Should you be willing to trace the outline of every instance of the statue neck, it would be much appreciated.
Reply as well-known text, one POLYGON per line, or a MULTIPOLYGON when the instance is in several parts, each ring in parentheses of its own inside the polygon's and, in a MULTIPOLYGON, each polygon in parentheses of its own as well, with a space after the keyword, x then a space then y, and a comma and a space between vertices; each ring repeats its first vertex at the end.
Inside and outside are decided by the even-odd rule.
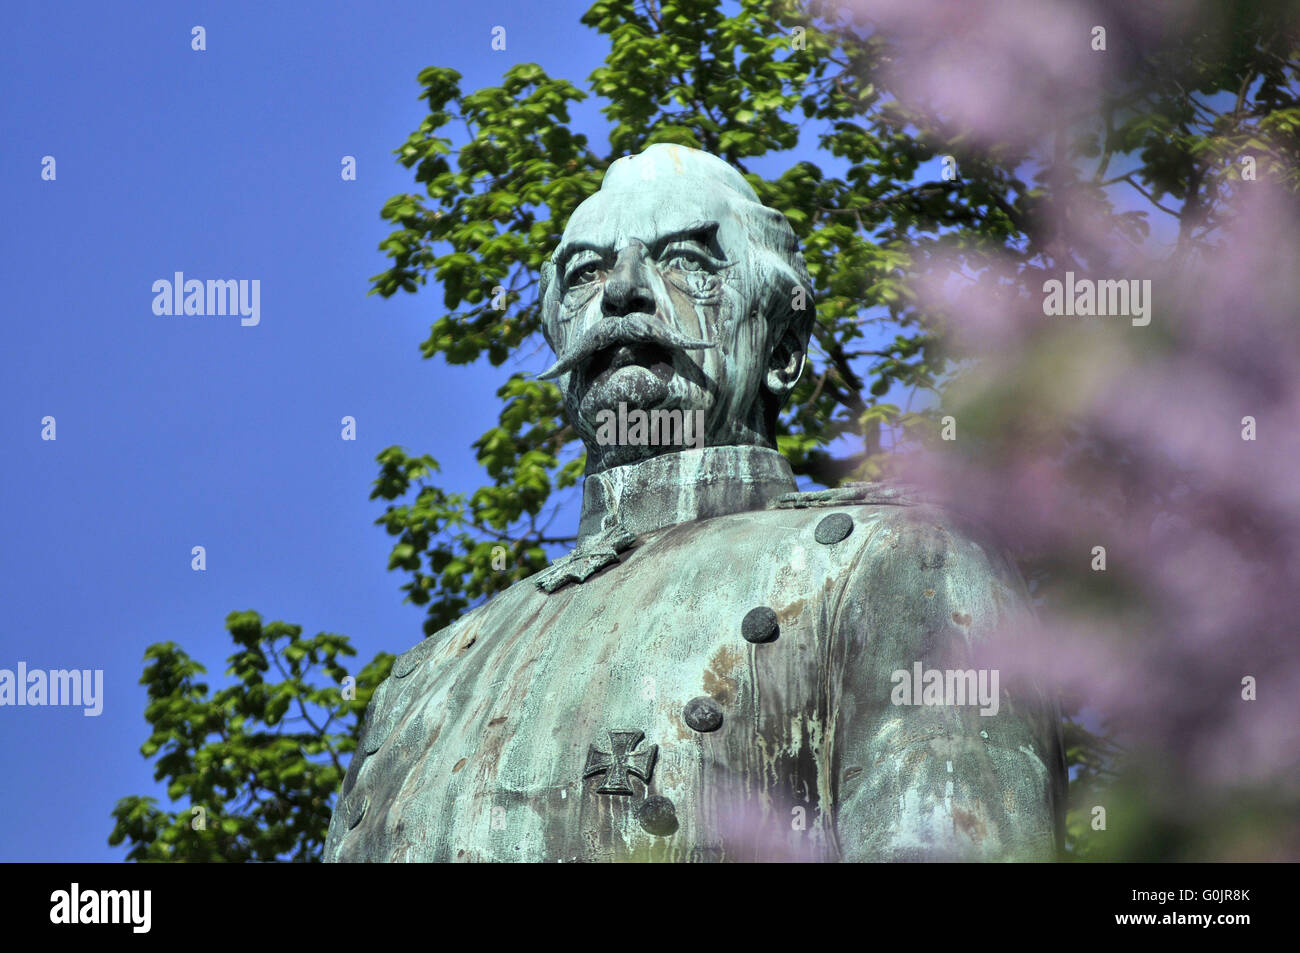
POLYGON ((776 450, 754 446, 735 445, 684 450, 660 455, 641 462, 616 467, 585 477, 578 544, 605 530, 620 528, 639 536, 671 525, 762 508, 779 494, 796 491, 797 487, 788 461, 776 450))

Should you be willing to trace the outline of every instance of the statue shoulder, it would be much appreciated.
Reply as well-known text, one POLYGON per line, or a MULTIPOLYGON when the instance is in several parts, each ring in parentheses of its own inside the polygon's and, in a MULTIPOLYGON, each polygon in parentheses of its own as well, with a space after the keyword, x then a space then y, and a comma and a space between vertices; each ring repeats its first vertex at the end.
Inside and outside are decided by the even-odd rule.
POLYGON ((922 593, 944 587, 935 584, 966 586, 993 586, 1015 592, 1021 599, 1027 595, 1017 569, 996 533, 917 486, 898 482, 849 483, 833 489, 782 494, 768 505, 767 512, 775 515, 789 510, 806 512, 805 531, 813 531, 818 542, 835 545, 842 538, 863 578, 861 584, 880 585, 889 580, 904 580, 922 593))
POLYGON ((917 535, 928 535, 930 527, 940 524, 954 526, 961 521, 918 487, 906 484, 879 482, 854 482, 830 489, 787 493, 775 498, 764 511, 773 518, 788 523, 793 518, 800 532, 812 532, 817 542, 833 546, 843 540, 845 549, 856 552, 884 548, 892 549, 909 548, 919 542, 917 535))
POLYGON ((906 484, 887 482, 851 482, 832 489, 793 492, 780 495, 769 505, 769 509, 795 509, 879 505, 907 507, 933 503, 920 488, 906 484))
POLYGON ((426 637, 409 649, 396 657, 391 669, 390 677, 385 683, 404 680, 429 660, 440 647, 451 641, 476 638, 485 620, 498 613, 510 615, 521 613, 533 594, 532 576, 515 582, 506 589, 491 596, 479 604, 467 610, 443 628, 426 637))
POLYGON ((458 631, 470 617, 468 613, 440 630, 428 636, 394 659, 389 675, 376 689, 372 697, 365 716, 368 734, 375 734, 374 730, 385 718, 401 712, 412 694, 407 689, 418 682, 417 671, 450 639, 455 637, 458 631))
MULTIPOLYGON (((830 489, 782 494, 769 504, 768 511, 807 510, 811 520, 821 523, 827 519, 827 509, 842 511, 848 519, 858 522, 869 518, 875 527, 872 537, 876 544, 896 551, 937 550, 936 558, 941 558, 943 551, 970 547, 1000 549, 991 533, 923 488, 909 484, 886 482, 857 482, 830 489), (862 507, 868 510, 860 515, 853 513, 852 507, 862 507)), ((827 525, 827 533, 834 529, 827 525)))

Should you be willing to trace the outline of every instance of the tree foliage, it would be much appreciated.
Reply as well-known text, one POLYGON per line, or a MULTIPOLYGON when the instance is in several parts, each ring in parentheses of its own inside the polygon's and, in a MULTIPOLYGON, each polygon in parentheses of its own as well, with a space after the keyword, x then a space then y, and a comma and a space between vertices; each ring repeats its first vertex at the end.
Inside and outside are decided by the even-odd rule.
POLYGON ((129 796, 120 800, 112 812, 116 822, 109 844, 131 843, 126 859, 138 861, 319 861, 336 794, 357 743, 360 720, 374 690, 387 676, 394 656, 382 653, 351 678, 341 661, 356 654, 345 636, 326 633, 303 639, 301 627, 278 621, 263 625, 257 612, 231 612, 225 623, 236 648, 226 671, 232 682, 214 692, 201 678, 206 670, 173 642, 150 645, 141 682, 148 687, 149 704, 144 714, 153 731, 140 752, 155 761, 154 779, 165 783, 177 810, 163 810, 152 797, 129 796))
MULTIPOLYGON (((1205 254, 1248 150, 1296 192, 1300 132, 1295 15, 1272 0, 1224 4, 1221 20, 1142 51, 1077 115, 1064 114, 1036 140, 989 145, 954 118, 923 110, 894 86, 896 49, 890 35, 816 5, 752 0, 721 6, 710 0, 597 0, 580 21, 608 39, 609 54, 581 88, 530 63, 510 65, 498 86, 465 92, 455 69, 431 65, 417 76, 427 113, 395 155, 414 175, 415 191, 390 197, 380 213, 393 229, 379 246, 389 260, 370 290, 385 297, 440 284, 443 308, 420 347, 425 358, 499 367, 513 354, 539 346, 538 275, 575 207, 594 192, 612 161, 656 142, 708 149, 741 169, 763 202, 784 212, 797 234, 813 281, 817 317, 807 370, 779 422, 778 446, 798 473, 826 486, 887 473, 891 447, 929 432, 944 398, 970 358, 950 333, 954 316, 925 309, 907 278, 939 255, 955 258, 970 275, 1010 259, 1021 292, 1055 270, 1088 265, 1115 253, 1077 223, 1102 220, 1106 231, 1135 244, 1148 238, 1151 215, 1175 216, 1179 255, 1205 254), (571 127, 570 108, 590 95, 602 98, 609 142, 593 143, 571 127), (960 176, 928 175, 941 155, 953 157, 960 176)), ((355 747, 356 718, 392 660, 382 655, 360 672, 355 699, 341 701, 339 656, 352 653, 339 635, 301 641, 298 629, 242 613, 227 620, 239 650, 230 660, 235 683, 209 697, 197 664, 170 642, 148 650, 151 737, 144 747, 175 800, 214 808, 207 831, 194 836, 187 811, 164 813, 149 798, 126 798, 117 805, 112 843, 132 840, 131 859, 309 859, 318 854, 346 755, 355 747), (307 669, 319 663, 334 685, 311 687, 307 669), (331 714, 287 730, 286 715, 331 714), (283 682, 269 684, 262 675, 280 664, 283 682)), ((471 607, 541 568, 573 536, 554 530, 565 490, 578 484, 585 460, 554 385, 515 371, 501 384, 499 421, 472 445, 488 481, 468 495, 437 486, 438 461, 394 445, 382 451, 371 497, 389 503, 378 523, 395 538, 388 567, 404 574, 406 599, 425 608, 424 633, 433 634, 471 607)), ((1068 749, 1080 784, 1103 784, 1113 750, 1109 743, 1067 718, 1068 749)), ((1069 826, 1074 850, 1088 818, 1075 813, 1069 826)), ((1046 558, 1029 573, 1052 572, 1046 558)))

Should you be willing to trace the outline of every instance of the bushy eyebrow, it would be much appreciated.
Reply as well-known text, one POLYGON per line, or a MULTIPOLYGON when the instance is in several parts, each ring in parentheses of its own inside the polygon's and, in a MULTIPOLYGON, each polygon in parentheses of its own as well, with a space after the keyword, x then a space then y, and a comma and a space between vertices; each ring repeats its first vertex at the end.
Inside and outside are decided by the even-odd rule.
MULTIPOLYGON (((717 259, 726 260, 716 242, 716 234, 719 227, 718 221, 698 221, 680 229, 676 229, 652 239, 648 245, 651 255, 657 257, 664 247, 674 242, 693 241, 705 246, 717 259)), ((577 252, 585 250, 607 257, 613 252, 611 247, 580 239, 561 243, 555 254, 554 259, 557 270, 562 274, 567 261, 577 252)))
POLYGON ((656 256, 669 244, 682 241, 694 241, 704 246, 719 259, 723 258, 721 252, 716 243, 716 234, 720 224, 715 221, 701 221, 688 226, 682 229, 668 233, 655 239, 650 246, 651 253, 656 256))

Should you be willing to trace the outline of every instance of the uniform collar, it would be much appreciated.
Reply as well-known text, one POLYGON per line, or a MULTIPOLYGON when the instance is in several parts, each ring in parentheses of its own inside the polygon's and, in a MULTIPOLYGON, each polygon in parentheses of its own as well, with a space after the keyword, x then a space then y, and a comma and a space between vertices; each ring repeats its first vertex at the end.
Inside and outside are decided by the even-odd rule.
POLYGON ((773 449, 751 446, 727 446, 690 449, 663 454, 641 462, 612 468, 585 478, 578 546, 598 535, 615 531, 640 536, 671 525, 763 508, 778 495, 798 490, 791 468, 785 457, 773 449))

